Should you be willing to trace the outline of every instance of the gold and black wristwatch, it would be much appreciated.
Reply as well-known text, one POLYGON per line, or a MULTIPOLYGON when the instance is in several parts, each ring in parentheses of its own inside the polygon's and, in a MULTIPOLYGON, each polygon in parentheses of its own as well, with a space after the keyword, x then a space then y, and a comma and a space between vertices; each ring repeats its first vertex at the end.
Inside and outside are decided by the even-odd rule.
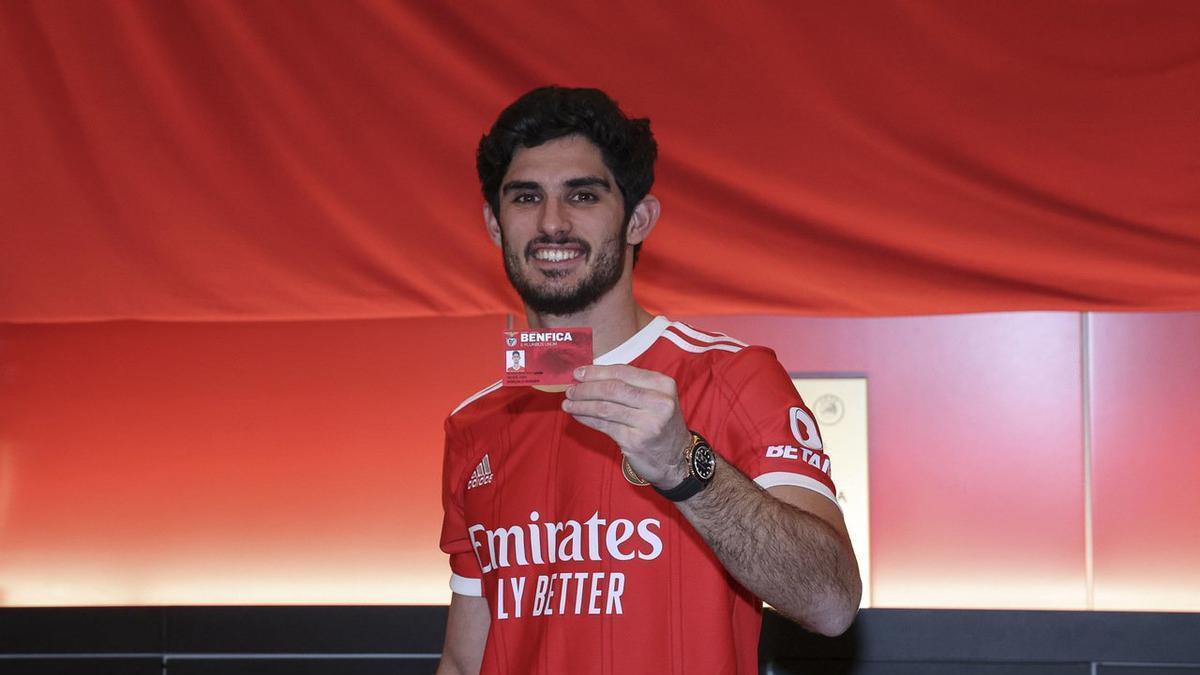
POLYGON ((686 500, 698 493, 706 487, 712 479, 715 472, 716 457, 713 451, 706 439, 694 431, 689 430, 691 434, 691 443, 684 451, 684 458, 689 474, 679 485, 669 489, 659 489, 656 485, 654 489, 661 495, 674 502, 678 502, 686 500))

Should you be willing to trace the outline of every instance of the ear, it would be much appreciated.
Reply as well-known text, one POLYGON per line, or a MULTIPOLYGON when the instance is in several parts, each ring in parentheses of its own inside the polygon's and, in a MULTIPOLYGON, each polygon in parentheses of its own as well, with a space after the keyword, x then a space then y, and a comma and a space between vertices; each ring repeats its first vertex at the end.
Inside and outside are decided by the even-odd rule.
POLYGON ((490 205, 485 202, 483 206, 483 217, 486 229, 490 238, 498 248, 502 245, 500 225, 490 205))
POLYGON ((657 198, 652 195, 646 195, 635 207, 627 226, 627 244, 634 245, 642 243, 649 235, 658 221, 661 211, 661 204, 657 198))

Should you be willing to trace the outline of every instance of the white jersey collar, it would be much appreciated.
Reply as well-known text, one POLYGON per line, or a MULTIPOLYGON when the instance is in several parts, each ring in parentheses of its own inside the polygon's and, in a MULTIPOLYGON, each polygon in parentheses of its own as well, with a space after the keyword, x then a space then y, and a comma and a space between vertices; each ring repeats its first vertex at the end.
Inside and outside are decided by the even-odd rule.
POLYGON ((667 317, 661 315, 656 317, 649 323, 623 343, 606 353, 595 358, 594 364, 601 365, 627 364, 645 352, 657 339, 671 322, 667 317))

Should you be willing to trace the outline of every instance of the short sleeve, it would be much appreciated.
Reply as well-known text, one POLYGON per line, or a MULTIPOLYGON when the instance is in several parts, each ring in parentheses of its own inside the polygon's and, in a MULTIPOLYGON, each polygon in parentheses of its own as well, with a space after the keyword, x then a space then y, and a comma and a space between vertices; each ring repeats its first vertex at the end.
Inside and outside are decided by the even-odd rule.
POLYGON ((715 449, 764 489, 784 485, 798 486, 818 492, 837 504, 836 489, 831 477, 831 467, 814 417, 797 392, 789 376, 772 351, 762 347, 748 347, 729 357, 718 371, 717 376, 726 395, 730 412, 719 441, 713 440, 715 449))
POLYGON ((440 549, 448 555, 451 571, 450 588, 454 593, 471 596, 483 596, 480 567, 468 535, 468 527, 464 513, 465 469, 464 465, 467 460, 467 450, 449 418, 445 422, 445 444, 443 462, 442 486, 443 520, 440 539, 440 549))

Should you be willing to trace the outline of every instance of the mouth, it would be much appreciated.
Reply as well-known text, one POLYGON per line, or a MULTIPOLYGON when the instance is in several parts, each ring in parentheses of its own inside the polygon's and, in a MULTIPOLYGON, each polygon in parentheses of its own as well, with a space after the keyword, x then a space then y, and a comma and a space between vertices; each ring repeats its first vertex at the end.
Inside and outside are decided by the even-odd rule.
POLYGON ((586 258, 587 252, 584 247, 573 244, 558 245, 554 244, 538 244, 530 247, 527 257, 534 262, 536 266, 548 269, 557 269, 571 266, 586 258))

